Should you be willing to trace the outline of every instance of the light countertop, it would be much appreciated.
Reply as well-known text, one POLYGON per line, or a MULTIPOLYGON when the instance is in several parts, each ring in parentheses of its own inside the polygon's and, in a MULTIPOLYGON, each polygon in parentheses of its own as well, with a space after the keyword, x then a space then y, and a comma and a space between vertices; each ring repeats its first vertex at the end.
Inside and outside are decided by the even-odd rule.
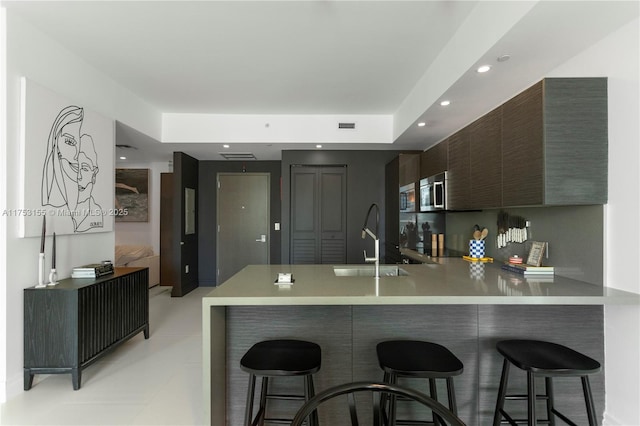
MULTIPOLYGON (((381 276, 380 280, 367 276, 336 276, 333 265, 249 265, 203 298, 203 306, 280 305, 336 305, 463 304, 597 305, 612 304, 640 304, 640 294, 618 290, 558 276, 527 277, 502 270, 499 263, 472 263, 459 258, 441 258, 438 263, 398 265, 408 275, 400 276, 381 276), (279 273, 291 273, 295 281, 292 286, 279 286, 274 284, 279 273)), ((374 268, 370 265, 334 265, 349 274, 350 269, 374 268)), ((380 265, 382 269, 391 268, 397 265, 380 265)))

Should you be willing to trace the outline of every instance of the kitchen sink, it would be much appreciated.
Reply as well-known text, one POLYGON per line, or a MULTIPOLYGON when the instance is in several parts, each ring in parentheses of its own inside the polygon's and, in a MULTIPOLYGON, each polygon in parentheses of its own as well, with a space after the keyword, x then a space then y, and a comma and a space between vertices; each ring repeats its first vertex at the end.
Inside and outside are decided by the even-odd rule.
MULTIPOLYGON (((336 276, 356 276, 375 277, 375 265, 341 265, 339 266, 333 266, 334 272, 336 276)), ((407 276, 409 275, 407 271, 395 265, 380 265, 379 269, 381 277, 398 276, 407 276)))

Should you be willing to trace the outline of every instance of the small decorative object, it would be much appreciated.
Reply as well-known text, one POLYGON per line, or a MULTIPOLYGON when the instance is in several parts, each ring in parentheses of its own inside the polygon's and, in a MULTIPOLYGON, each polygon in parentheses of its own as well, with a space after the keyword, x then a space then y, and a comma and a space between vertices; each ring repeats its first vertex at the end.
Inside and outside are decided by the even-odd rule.
POLYGON ((537 242, 533 241, 532 244, 527 261, 527 265, 537 266, 541 266, 542 258, 544 254, 546 243, 544 242, 537 242))
POLYGON ((107 275, 114 273, 114 268, 112 262, 103 262, 99 264, 90 264, 79 267, 75 267, 72 271, 72 278, 98 278, 102 276, 107 275))
POLYGON ((35 288, 41 288, 46 287, 45 282, 44 274, 45 266, 45 246, 46 224, 46 216, 43 216, 42 228, 41 237, 41 246, 39 255, 38 274, 38 284, 35 288))
POLYGON ((291 287, 295 281, 291 273, 279 273, 277 278, 275 281, 275 285, 276 285, 280 288, 291 288, 291 287))
POLYGON ((53 241, 52 246, 53 244, 52 255, 52 265, 51 270, 49 274, 49 281, 48 286, 53 286, 57 285, 56 259, 56 234, 54 231, 53 236, 53 241))
POLYGON ((470 240, 469 241, 469 256, 473 258, 483 258, 485 255, 485 240, 472 239, 470 240))
POLYGON ((523 260, 522 258, 517 255, 516 255, 509 257, 509 263, 514 264, 522 264, 523 260))

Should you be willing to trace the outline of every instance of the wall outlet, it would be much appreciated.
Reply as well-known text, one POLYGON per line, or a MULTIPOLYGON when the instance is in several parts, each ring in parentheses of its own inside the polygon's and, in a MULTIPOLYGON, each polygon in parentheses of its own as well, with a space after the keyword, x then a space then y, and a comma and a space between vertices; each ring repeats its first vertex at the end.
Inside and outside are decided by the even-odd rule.
POLYGON ((189 271, 189 265, 185 265, 185 273, 187 273, 188 275, 189 271))
POLYGON ((275 224, 274 222, 274 229, 275 231, 279 231, 280 229, 280 223, 276 222, 275 224))

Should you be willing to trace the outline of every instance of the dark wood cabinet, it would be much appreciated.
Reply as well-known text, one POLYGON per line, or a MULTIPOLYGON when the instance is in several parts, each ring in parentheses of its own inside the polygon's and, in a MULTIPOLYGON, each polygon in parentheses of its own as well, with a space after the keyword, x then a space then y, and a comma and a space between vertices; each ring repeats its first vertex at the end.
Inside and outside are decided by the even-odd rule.
POLYGON ((503 202, 504 206, 605 204, 607 200, 608 146, 607 78, 548 78, 528 89, 503 105, 503 202))
POLYGON ((502 130, 503 146, 502 155, 503 205, 508 206, 531 205, 543 204, 544 200, 543 187, 544 183, 543 116, 543 83, 540 82, 503 104, 503 123, 502 130))
POLYGON ((607 203, 608 146, 607 119, 607 78, 548 78, 534 85, 448 138, 448 191, 449 209, 456 210, 525 206, 600 204, 607 203))
POLYGON ((474 209, 502 207, 502 108, 496 108, 470 125, 470 157, 469 161, 470 173, 470 208, 474 209))
POLYGON ((81 387, 81 371, 123 342, 141 332, 149 339, 149 313, 148 268, 115 268, 116 273, 96 279, 63 279, 54 287, 24 289, 24 390, 30 390, 34 374, 71 374, 74 391, 81 387))
POLYGON ((447 171, 448 163, 448 140, 444 140, 436 145, 421 153, 420 160, 420 178, 426 178, 447 171))
POLYGON ((447 138, 448 150, 448 180, 447 189, 448 209, 453 210, 471 209, 470 196, 470 130, 468 126, 447 138))
POLYGON ((420 176, 420 153, 410 154, 403 154, 405 153, 399 155, 399 186, 403 186, 418 183, 420 176))

